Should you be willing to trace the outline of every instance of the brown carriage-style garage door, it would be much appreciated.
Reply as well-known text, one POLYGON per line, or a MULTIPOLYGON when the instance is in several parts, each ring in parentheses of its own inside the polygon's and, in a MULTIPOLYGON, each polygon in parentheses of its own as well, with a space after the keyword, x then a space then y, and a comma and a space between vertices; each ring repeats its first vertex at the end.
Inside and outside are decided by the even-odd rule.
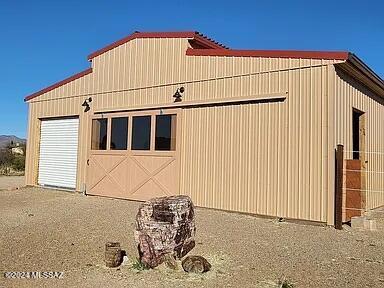
POLYGON ((44 186, 50 186, 73 189, 76 189, 77 164, 78 144, 79 118, 72 118, 70 119, 64 119, 42 120, 41 125, 40 150, 39 157, 38 184, 44 186))
POLYGON ((151 198, 179 194, 178 188, 179 180, 179 165, 177 131, 178 110, 152 112, 154 111, 122 113, 98 116, 92 120, 92 138, 91 149, 89 154, 87 184, 87 194, 96 195, 114 197, 136 200, 147 200, 151 198))

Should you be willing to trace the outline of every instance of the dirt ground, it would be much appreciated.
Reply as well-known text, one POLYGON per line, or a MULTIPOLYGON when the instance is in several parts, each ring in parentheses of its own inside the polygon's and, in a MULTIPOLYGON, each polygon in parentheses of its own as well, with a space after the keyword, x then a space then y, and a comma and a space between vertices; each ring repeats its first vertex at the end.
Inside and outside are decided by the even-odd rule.
POLYGON ((25 186, 25 177, 23 176, 4 176, 0 175, 0 190, 5 190, 19 188, 25 186))
MULTIPOLYGON (((194 275, 161 267, 154 270, 138 271, 132 268, 132 262, 117 269, 110 269, 103 267, 104 246, 107 241, 119 241, 127 253, 130 261, 134 261, 137 254, 133 236, 135 216, 139 203, 130 201, 118 200, 36 188, 25 188, 14 191, 0 191, 0 287, 276 287, 273 283, 283 277, 296 287, 384 287, 384 230, 372 232, 361 232, 348 229, 338 231, 333 228, 290 223, 238 214, 200 208, 196 209, 197 225, 197 246, 189 255, 202 255, 212 263, 212 271, 201 275, 194 275), (5 279, 3 273, 7 271, 64 271, 63 279, 5 279)), ((383 224, 384 212, 377 212, 376 216, 383 224)))

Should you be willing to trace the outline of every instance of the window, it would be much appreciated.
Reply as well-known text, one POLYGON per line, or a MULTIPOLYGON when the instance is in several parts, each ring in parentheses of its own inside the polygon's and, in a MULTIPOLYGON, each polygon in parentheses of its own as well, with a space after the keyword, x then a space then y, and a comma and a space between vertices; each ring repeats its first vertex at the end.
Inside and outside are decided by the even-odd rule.
POLYGON ((156 115, 156 123, 155 144, 155 150, 174 151, 176 147, 176 114, 170 115, 156 115))
POLYGON ((353 159, 357 160, 360 159, 360 154, 362 149, 361 145, 362 137, 362 117, 364 113, 356 110, 353 110, 352 117, 352 141, 353 155, 353 159))
POLYGON ((134 150, 150 150, 151 127, 151 116, 134 116, 132 120, 132 138, 131 149, 134 150))
POLYGON ((92 136, 91 149, 94 150, 106 150, 107 144, 107 119, 94 119, 92 122, 92 136))
POLYGON ((126 117, 119 117, 117 118, 112 118, 111 127, 111 138, 110 149, 113 150, 126 150, 127 148, 128 123, 128 118, 126 117))

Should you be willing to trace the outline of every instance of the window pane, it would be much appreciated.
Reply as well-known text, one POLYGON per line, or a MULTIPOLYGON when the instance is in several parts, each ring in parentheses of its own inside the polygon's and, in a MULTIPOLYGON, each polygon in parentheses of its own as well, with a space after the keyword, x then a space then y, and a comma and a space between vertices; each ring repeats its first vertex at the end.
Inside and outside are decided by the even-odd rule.
POLYGON ((127 148, 127 144, 128 122, 128 118, 126 117, 121 117, 117 118, 112 118, 111 129, 111 140, 110 149, 113 150, 126 150, 127 148))
POLYGON ((155 145, 155 150, 159 150, 174 151, 176 147, 176 114, 170 115, 156 115, 156 124, 155 145))
POLYGON ((134 116, 132 121, 132 145, 131 149, 134 150, 150 150, 150 146, 151 126, 151 116, 134 116))
POLYGON ((107 142, 107 119, 94 119, 92 122, 92 138, 91 149, 94 150, 106 150, 107 142))

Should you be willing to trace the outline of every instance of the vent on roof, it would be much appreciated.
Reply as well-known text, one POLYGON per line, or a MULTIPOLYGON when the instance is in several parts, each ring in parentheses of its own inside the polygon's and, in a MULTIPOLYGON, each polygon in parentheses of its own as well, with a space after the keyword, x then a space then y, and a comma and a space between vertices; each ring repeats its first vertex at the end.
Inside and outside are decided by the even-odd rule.
POLYGON ((188 40, 188 41, 192 49, 212 49, 212 47, 209 47, 205 45, 203 45, 195 40, 193 39, 192 39, 188 40))
POLYGON ((226 46, 210 38, 203 34, 196 31, 194 36, 192 40, 191 38, 189 41, 189 43, 192 49, 229 49, 226 46))

